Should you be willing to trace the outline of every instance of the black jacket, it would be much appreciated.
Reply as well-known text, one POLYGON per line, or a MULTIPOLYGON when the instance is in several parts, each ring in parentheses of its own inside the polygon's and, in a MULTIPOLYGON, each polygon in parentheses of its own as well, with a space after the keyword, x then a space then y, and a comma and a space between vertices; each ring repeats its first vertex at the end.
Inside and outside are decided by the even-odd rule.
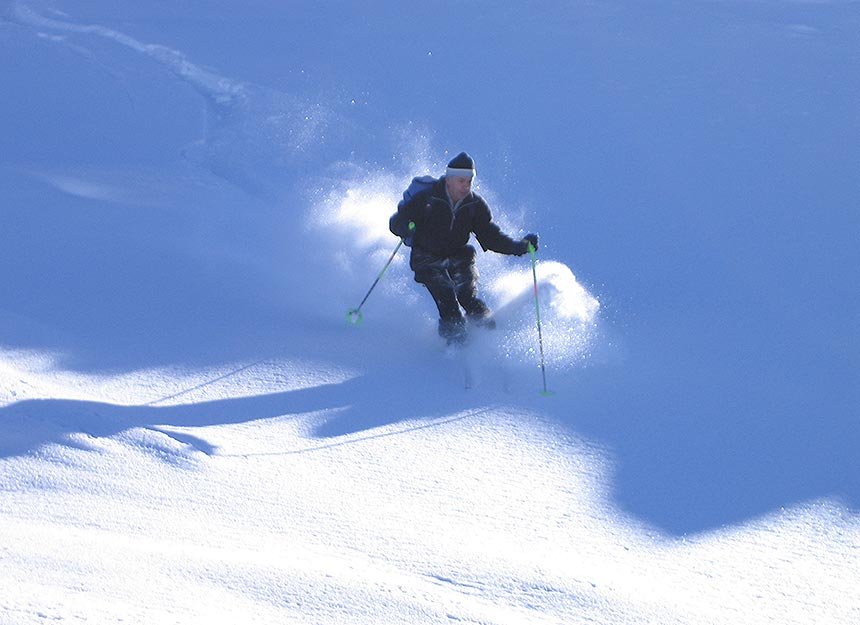
POLYGON ((480 196, 472 192, 462 201, 455 214, 445 189, 445 178, 443 177, 429 189, 417 194, 410 200, 400 206, 390 220, 389 226, 392 233, 404 239, 413 234, 412 247, 419 250, 443 257, 453 256, 468 244, 472 232, 485 252, 489 250, 508 255, 522 255, 528 250, 527 244, 505 235, 493 221, 489 206, 480 196), (408 226, 410 221, 415 223, 414 233, 410 233, 408 226))

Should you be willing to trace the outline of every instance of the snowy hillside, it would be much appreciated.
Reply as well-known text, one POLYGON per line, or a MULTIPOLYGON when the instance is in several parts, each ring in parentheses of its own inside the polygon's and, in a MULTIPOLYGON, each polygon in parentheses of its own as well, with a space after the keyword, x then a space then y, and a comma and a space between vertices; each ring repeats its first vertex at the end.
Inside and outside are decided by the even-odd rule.
POLYGON ((0 623, 465 623, 844 624, 860 622, 860 462, 860 305, 860 185, 860 3, 854 1, 473 3, 339 5, 266 1, 0 0, 0 522, 0 623), (477 186, 507 233, 541 233, 536 268, 548 396, 543 395, 530 258, 479 254, 482 292, 497 314, 498 329, 477 334, 462 353, 447 354, 436 333, 435 306, 413 277, 402 249, 369 297, 358 326, 346 321, 397 246, 387 221, 412 175, 437 174, 462 149, 477 158, 477 186))

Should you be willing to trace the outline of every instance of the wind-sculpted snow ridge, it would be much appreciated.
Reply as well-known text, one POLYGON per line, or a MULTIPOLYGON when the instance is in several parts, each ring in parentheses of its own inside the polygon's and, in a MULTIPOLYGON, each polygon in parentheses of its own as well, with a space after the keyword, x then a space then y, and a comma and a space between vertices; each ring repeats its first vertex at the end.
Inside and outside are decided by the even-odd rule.
POLYGON ((244 96, 245 86, 240 83, 206 70, 190 61, 179 51, 157 44, 145 44, 121 32, 103 26, 87 24, 78 24, 42 16, 20 2, 15 2, 11 7, 10 16, 22 24, 34 27, 69 33, 90 34, 112 40, 137 52, 144 54, 165 65, 178 76, 187 81, 202 94, 218 103, 225 104, 244 96))
POLYGON ((63 45, 70 35, 104 39, 125 47, 161 65, 196 91, 203 99, 207 107, 205 136, 184 149, 185 157, 255 196, 276 198, 287 183, 285 170, 294 170, 306 160, 309 152, 323 147, 338 134, 333 113, 319 102, 304 102, 292 94, 222 75, 194 62, 182 51, 159 44, 146 43, 117 30, 95 24, 80 24, 64 19, 44 17, 22 3, 14 2, 8 11, 8 19, 36 31, 42 37, 45 31, 52 31, 51 39, 63 45))

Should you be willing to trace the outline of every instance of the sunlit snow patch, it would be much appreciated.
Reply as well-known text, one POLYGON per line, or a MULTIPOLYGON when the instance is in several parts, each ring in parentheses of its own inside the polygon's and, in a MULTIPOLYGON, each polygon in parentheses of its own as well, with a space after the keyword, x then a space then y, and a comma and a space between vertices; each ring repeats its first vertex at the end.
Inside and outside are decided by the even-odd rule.
POLYGON ((388 220, 396 209, 397 194, 392 190, 396 187, 394 181, 381 178, 378 185, 351 187, 341 193, 339 200, 331 211, 327 221, 339 229, 351 233, 351 244, 357 251, 364 252, 371 251, 375 248, 392 250, 398 239, 388 231, 388 220))
MULTIPOLYGON (((361 176, 361 182, 337 184, 318 200, 309 220, 309 228, 325 237, 320 244, 332 249, 330 258, 334 260, 339 282, 344 275, 352 275, 364 285, 369 286, 376 272, 380 271, 399 243, 399 239, 388 230, 389 219, 396 210, 402 187, 408 186, 408 181, 385 173, 372 175, 365 172, 350 172, 345 179, 361 176)), ((392 259, 393 265, 405 265, 408 260, 409 249, 401 247, 397 256, 392 259)), ((386 281, 385 290, 394 285, 386 281)))

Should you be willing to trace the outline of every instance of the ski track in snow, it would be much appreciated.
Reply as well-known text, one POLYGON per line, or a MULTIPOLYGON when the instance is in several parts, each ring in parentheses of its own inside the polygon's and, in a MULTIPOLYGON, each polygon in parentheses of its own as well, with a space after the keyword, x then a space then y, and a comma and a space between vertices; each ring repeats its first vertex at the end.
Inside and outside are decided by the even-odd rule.
MULTIPOLYGON (((50 36, 62 45, 68 35, 81 35, 105 39, 131 50, 159 64, 193 88, 207 103, 209 110, 206 134, 200 141, 187 147, 185 154, 191 160, 200 162, 216 175, 254 195, 274 200, 285 168, 296 169, 309 153, 320 148, 320 137, 331 131, 336 116, 319 103, 303 102, 289 94, 226 77, 194 63, 183 52, 163 45, 145 43, 114 29, 92 24, 81 24, 40 15, 21 2, 13 0, 8 11, 9 19, 30 28, 62 34, 50 36)), ((75 188, 79 191, 81 186, 79 182, 75 188)))

